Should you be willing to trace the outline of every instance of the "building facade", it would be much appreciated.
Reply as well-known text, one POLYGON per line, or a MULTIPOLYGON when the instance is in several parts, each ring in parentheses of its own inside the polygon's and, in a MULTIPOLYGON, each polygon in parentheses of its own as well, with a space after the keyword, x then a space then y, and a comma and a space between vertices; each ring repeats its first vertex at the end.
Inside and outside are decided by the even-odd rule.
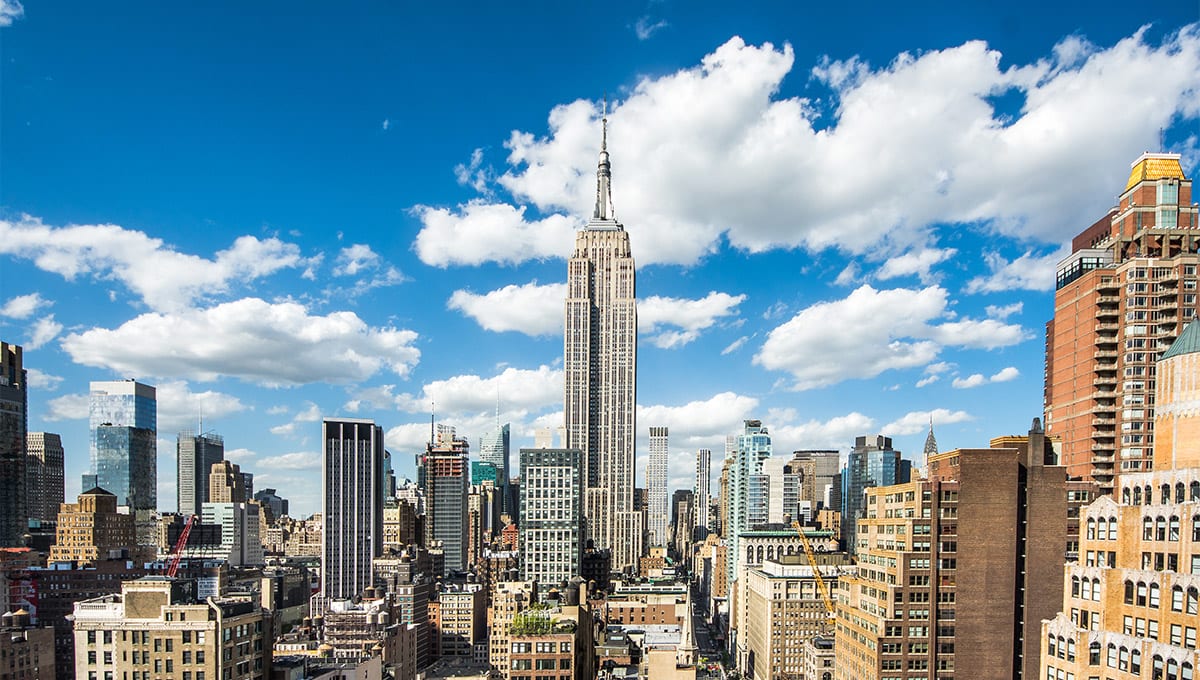
POLYGON ((1046 326, 1045 418, 1047 432, 1063 439, 1063 461, 1070 475, 1094 479, 1105 492, 1111 492, 1119 474, 1149 470, 1154 439, 1155 363, 1196 312, 1200 239, 1190 177, 1185 177, 1178 154, 1145 153, 1133 162, 1129 179, 1115 207, 1072 241, 1072 252, 1057 267, 1054 317, 1046 326))
POLYGON ((250 498, 245 485, 245 478, 238 465, 230 461, 222 460, 212 464, 208 479, 208 500, 214 503, 245 503, 250 498))
MULTIPOLYGON (((746 420, 742 434, 732 436, 727 443, 728 482, 727 503, 724 507, 724 520, 723 535, 728 539, 730 551, 734 556, 741 553, 741 534, 752 528, 750 517, 752 506, 761 505, 763 515, 765 511, 766 478, 762 476, 762 465, 771 455, 772 450, 771 439, 767 428, 758 420, 746 420), (752 492, 757 496, 752 500, 752 492)), ((732 590, 732 584, 738 577, 731 560, 728 564, 729 569, 726 575, 727 590, 732 590)))
POLYGON ((134 516, 118 512, 118 505, 116 496, 100 488, 93 488, 81 494, 75 504, 63 504, 57 517, 56 532, 56 544, 50 549, 49 562, 73 562, 84 564, 113 558, 130 557, 136 544, 134 516))
POLYGON ((322 595, 328 599, 351 599, 372 585, 372 560, 380 554, 383 545, 384 469, 383 461, 384 439, 382 428, 370 420, 348 419, 325 419, 322 424, 323 469, 322 595))
MULTIPOLYGON (((693 489, 695 510, 694 515, 696 529, 704 528, 703 534, 707 534, 709 527, 708 515, 711 502, 711 463, 712 453, 710 449, 701 448, 697 450, 696 467, 696 475, 693 489)), ((693 532, 697 540, 703 540, 703 536, 693 532)))
POLYGON ((595 211, 585 228, 577 232, 575 247, 568 264, 568 290, 565 305, 564 364, 565 447, 583 452, 586 532, 597 548, 612 549, 614 570, 635 569, 639 555, 634 552, 641 529, 633 506, 637 347, 635 268, 629 237, 613 211, 610 191, 611 167, 606 148, 606 122, 599 162, 595 211))
POLYGON ((65 498, 64 481, 64 451, 59 434, 43 432, 29 432, 26 439, 27 448, 26 491, 28 502, 28 513, 31 519, 52 523, 56 521, 59 509, 65 498))
POLYGON ((426 545, 431 546, 438 542, 445 554, 444 575, 467 570, 468 523, 469 449, 466 439, 458 439, 451 434, 442 438, 438 445, 428 447, 424 458, 425 498, 426 506, 425 523, 426 545))
POLYGON ((136 510, 157 510, 157 408, 155 387, 131 380, 119 381, 98 381, 90 383, 89 406, 90 457, 91 467, 90 475, 86 475, 82 487, 86 489, 98 486, 118 496, 118 505, 128 506, 136 510))
POLYGON ((669 452, 667 427, 650 427, 649 451, 646 478, 648 503, 647 516, 648 547, 666 547, 670 541, 668 533, 668 511, 667 468, 669 452))
POLYGON ((866 490, 872 487, 899 484, 909 482, 911 474, 911 462, 901 458, 900 452, 893 450, 891 438, 878 435, 856 437, 855 444, 849 455, 847 463, 841 474, 841 515, 842 527, 841 534, 848 553, 855 553, 857 549, 856 524, 865 512, 866 490))
POLYGON ((29 510, 26 492, 26 477, 27 457, 25 449, 28 417, 27 412, 28 399, 22 346, 0 343, 0 487, 6 490, 0 496, 0 547, 14 547, 24 545, 24 536, 28 529, 29 510))
POLYGON ((537 582, 540 592, 547 593, 550 587, 581 575, 583 550, 583 494, 582 453, 577 449, 546 449, 520 449, 522 478, 521 495, 521 512, 522 522, 518 538, 522 580, 537 582))
POLYGON ((196 515, 200 514, 202 504, 210 500, 209 493, 209 476, 212 466, 224 459, 224 445, 222 436, 211 432, 198 435, 190 431, 179 432, 177 439, 177 506, 179 514, 188 515, 196 515))
MULTIPOLYGON (((512 510, 503 504, 508 495, 508 485, 511 474, 510 463, 510 424, 506 423, 500 425, 498 414, 494 429, 483 436, 480 441, 480 449, 479 458, 481 462, 491 464, 495 471, 495 484, 500 493, 502 511, 512 514, 512 510)), ((476 479, 472 476, 472 483, 478 484, 481 480, 476 479)))

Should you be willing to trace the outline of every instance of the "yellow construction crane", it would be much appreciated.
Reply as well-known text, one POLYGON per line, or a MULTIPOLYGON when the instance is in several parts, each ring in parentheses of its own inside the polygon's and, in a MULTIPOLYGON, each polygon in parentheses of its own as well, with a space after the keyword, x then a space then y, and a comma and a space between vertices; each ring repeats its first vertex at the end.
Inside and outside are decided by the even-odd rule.
POLYGON ((793 527, 796 531, 801 541, 802 546, 807 559, 813 570, 815 580, 828 617, 832 622, 836 617, 836 612, 829 594, 827 586, 822 576, 814 554, 810 544, 802 526, 799 522, 793 522, 793 527))

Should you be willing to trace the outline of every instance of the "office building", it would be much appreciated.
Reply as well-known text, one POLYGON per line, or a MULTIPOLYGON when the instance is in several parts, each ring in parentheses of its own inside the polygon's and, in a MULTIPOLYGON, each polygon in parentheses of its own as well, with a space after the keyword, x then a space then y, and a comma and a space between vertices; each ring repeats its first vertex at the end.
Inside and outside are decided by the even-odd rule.
POLYGON ((636 568, 641 527, 633 507, 637 347, 635 268, 628 234, 617 220, 611 203, 611 169, 606 144, 606 118, 597 174, 596 208, 586 227, 577 232, 575 248, 568 265, 568 290, 565 305, 564 366, 564 414, 566 437, 562 447, 583 451, 586 532, 597 548, 612 549, 614 570, 624 571, 636 568))
POLYGON ((23 546, 30 515, 26 492, 26 445, 28 397, 22 347, 0 342, 0 488, 6 491, 0 495, 0 547, 23 546))
POLYGON ((583 549, 583 500, 582 453, 576 449, 520 449, 520 459, 522 475, 521 502, 522 522, 518 538, 522 580, 536 582, 541 593, 546 594, 550 588, 581 574, 583 549))
POLYGON ((425 507, 425 545, 431 548, 439 545, 445 555, 444 576, 467 570, 468 515, 469 459, 469 446, 467 440, 454 437, 452 429, 436 446, 428 446, 423 459, 425 507))
POLYGON ((669 452, 667 427, 650 427, 649 451, 646 476, 647 490, 647 516, 648 546, 666 547, 670 541, 667 531, 669 509, 668 505, 667 474, 669 452))
POLYGON ((75 678, 118 678, 136 674, 140 677, 173 677, 216 680, 262 680, 268 676, 272 644, 269 614, 250 596, 198 599, 191 580, 153 576, 123 583, 121 593, 83 601, 75 604, 75 678))
POLYGON ((58 512, 65 499, 64 481, 64 451, 59 434, 40 432, 29 432, 26 438, 26 489, 29 517, 44 523, 52 523, 56 521, 58 512))
POLYGON ((509 679, 526 678, 541 680, 590 680, 598 676, 593 631, 594 623, 586 585, 575 579, 567 585, 565 592, 552 594, 537 608, 530 607, 516 614, 509 627, 509 679))
POLYGON ((328 600, 352 599, 372 584, 372 560, 381 553, 383 542, 384 473, 383 464, 384 440, 382 428, 370 420, 352 419, 324 419, 322 425, 323 459, 322 515, 324 522, 322 541, 322 594, 328 600))
POLYGON ((245 503, 249 498, 245 486, 244 476, 238 465, 226 460, 214 463, 211 467, 208 479, 209 483, 208 496, 210 501, 216 503, 245 503))
POLYGON ((254 493, 253 497, 255 501, 270 511, 270 517, 274 520, 289 514, 289 505, 288 500, 277 495, 275 488, 265 488, 254 493))
POLYGON ((911 461, 902 459, 900 452, 892 449, 892 440, 888 436, 856 436, 855 445, 849 455, 846 466, 841 473, 841 534, 846 550, 852 554, 857 553, 856 523, 865 514, 866 490, 872 487, 907 483, 911 476, 911 461))
POLYGON ((841 471, 840 452, 836 450, 798 450, 793 452, 793 459, 799 461, 811 461, 811 468, 804 466, 804 470, 811 470, 811 474, 806 473, 800 489, 800 499, 812 502, 814 509, 827 509, 840 510, 840 503, 831 503, 830 492, 837 487, 835 479, 841 471))
POLYGON ((693 491, 694 495, 694 507, 695 529, 704 528, 704 532, 695 532, 697 540, 702 540, 704 536, 699 534, 706 534, 710 528, 708 517, 711 501, 711 449, 701 448, 697 450, 696 467, 696 474, 693 491))
POLYGON ((694 494, 692 490, 684 489, 676 489, 671 495, 671 546, 676 554, 685 558, 690 557, 693 543, 696 523, 695 519, 694 494))
POLYGON ((231 567, 252 566, 262 565, 264 561, 263 543, 260 539, 260 506, 255 503, 235 502, 208 502, 203 504, 201 516, 203 525, 220 527, 220 542, 210 556, 226 560, 231 567))
MULTIPOLYGON (((728 487, 727 496, 728 505, 724 506, 724 520, 723 535, 729 542, 730 553, 737 555, 741 550, 741 534, 753 527, 752 510, 764 520, 766 508, 766 479, 762 474, 763 462, 770 458, 772 450, 771 438, 768 430, 760 420, 745 420, 742 434, 732 436, 727 442, 728 487)), ((726 577, 727 589, 731 591, 733 582, 739 577, 730 560, 726 577)))
MULTIPOLYGON (((480 462, 490 464, 494 469, 494 479, 496 487, 500 490, 502 502, 507 496, 508 481, 511 475, 510 464, 510 424, 506 423, 501 425, 499 421, 499 413, 497 412, 495 428, 481 437, 479 458, 480 462)), ((478 484, 483 481, 472 476, 472 483, 478 484)), ((511 512, 508 508, 502 506, 502 512, 511 512)))
POLYGON ((1047 323, 1044 411, 1047 433, 1063 439, 1063 462, 1071 476, 1094 479, 1106 493, 1111 492, 1119 474, 1149 470, 1154 436, 1154 364, 1196 312, 1200 238, 1191 180, 1184 175, 1179 154, 1145 153, 1133 162, 1129 178, 1114 208, 1072 240, 1072 253, 1057 266, 1054 318, 1047 323))
POLYGON ((82 564, 117 558, 131 558, 136 545, 134 518, 131 514, 118 512, 118 502, 116 496, 100 488, 93 488, 82 493, 75 504, 62 504, 57 517, 56 529, 57 533, 56 541, 49 554, 49 562, 76 562, 82 564))
POLYGON ((1200 667, 1197 630, 1200 626, 1200 455, 1195 445, 1200 434, 1200 416, 1194 407, 1200 397, 1200 322, 1192 320, 1156 364, 1153 470, 1119 475, 1113 495, 1101 497, 1083 511, 1078 561, 1066 565, 1058 614, 1043 621, 1040 632, 1041 660, 1038 677, 1194 679, 1200 667))
POLYGON ((523 611, 537 600, 538 589, 536 581, 496 581, 492 591, 492 605, 487 609, 488 647, 488 659, 491 670, 504 680, 508 680, 511 673, 509 660, 510 650, 509 628, 517 614, 523 611))
POLYGON ((1078 511, 1095 496, 1093 483, 1067 479, 1065 468, 1056 464, 1058 443, 1047 439, 1037 418, 1027 436, 996 437, 986 449, 960 449, 929 457, 927 479, 865 489, 864 513, 858 518, 858 573, 839 580, 836 677, 845 680, 869 677, 969 678, 973 680, 1038 678, 1039 622, 1054 615, 1062 598, 1061 566, 1078 550, 1078 511))
POLYGON ((132 380, 91 382, 89 396, 90 474, 84 476, 83 489, 99 486, 117 496, 118 505, 128 506, 134 510, 157 510, 157 412, 155 388, 132 380))
POLYGON ((212 433, 196 434, 190 431, 179 432, 177 439, 177 505, 179 513, 185 515, 198 515, 203 503, 209 501, 209 475, 213 465, 224 460, 224 445, 222 436, 212 433))

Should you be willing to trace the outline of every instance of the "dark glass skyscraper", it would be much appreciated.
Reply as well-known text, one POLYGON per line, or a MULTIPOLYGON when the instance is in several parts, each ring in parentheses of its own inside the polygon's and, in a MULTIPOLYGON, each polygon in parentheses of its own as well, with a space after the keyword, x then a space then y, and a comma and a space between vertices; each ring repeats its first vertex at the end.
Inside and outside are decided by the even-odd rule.
POLYGON ((856 535, 857 519, 863 516, 865 508, 865 490, 870 487, 907 483, 911 476, 911 461, 901 459, 901 453, 892 449, 892 441, 890 437, 876 435, 856 437, 855 445, 841 474, 842 494, 842 506, 841 510, 842 536, 847 551, 853 554, 856 549, 856 535))
POLYGON ((119 505, 126 505, 136 510, 156 510, 157 464, 157 413, 155 388, 132 380, 91 383, 89 407, 91 475, 85 475, 84 490, 98 486, 116 495, 119 505))
POLYGON ((26 373, 22 366, 22 347, 0 342, 0 547, 20 546, 27 531, 29 514, 26 496, 26 453, 27 407, 26 373))

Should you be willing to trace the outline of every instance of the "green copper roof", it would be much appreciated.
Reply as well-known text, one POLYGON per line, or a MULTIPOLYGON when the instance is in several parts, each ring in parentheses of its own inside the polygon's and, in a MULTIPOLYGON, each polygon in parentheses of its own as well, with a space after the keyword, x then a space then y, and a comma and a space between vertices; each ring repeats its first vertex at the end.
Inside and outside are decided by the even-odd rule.
POLYGON ((1192 353, 1200 352, 1200 319, 1195 319, 1187 324, 1183 331, 1167 351, 1162 354, 1160 361, 1177 356, 1192 353))

